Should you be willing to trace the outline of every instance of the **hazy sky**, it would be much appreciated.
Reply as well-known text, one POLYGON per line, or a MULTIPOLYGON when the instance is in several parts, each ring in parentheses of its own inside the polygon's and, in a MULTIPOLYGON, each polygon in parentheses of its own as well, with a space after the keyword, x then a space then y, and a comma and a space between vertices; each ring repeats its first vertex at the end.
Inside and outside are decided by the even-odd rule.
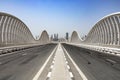
POLYGON ((68 32, 71 34, 73 30, 76 30, 80 35, 81 36, 87 34, 94 24, 103 17, 109 14, 117 12, 120 12, 120 0, 0 0, 0 10, 1 12, 5 12, 13 15, 17 17, 23 21, 29 28, 34 36, 40 35, 43 30, 47 30, 47 31, 50 35, 54 33, 58 33, 61 36, 65 36, 65 33, 68 32))

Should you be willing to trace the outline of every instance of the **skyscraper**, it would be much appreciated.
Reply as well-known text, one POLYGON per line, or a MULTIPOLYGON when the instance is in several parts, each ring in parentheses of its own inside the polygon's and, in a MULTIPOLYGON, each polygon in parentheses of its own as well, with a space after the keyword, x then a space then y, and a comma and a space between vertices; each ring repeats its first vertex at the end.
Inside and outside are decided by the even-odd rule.
POLYGON ((67 31, 66 36, 66 40, 70 39, 69 38, 69 33, 67 31))

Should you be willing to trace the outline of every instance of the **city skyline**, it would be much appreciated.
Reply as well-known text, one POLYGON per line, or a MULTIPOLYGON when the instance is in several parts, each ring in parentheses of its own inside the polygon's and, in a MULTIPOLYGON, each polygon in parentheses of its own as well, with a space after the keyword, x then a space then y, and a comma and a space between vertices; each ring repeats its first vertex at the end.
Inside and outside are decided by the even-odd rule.
POLYGON ((112 13, 119 12, 120 12, 120 4, 119 6, 120 1, 118 0, 91 0, 93 1, 87 0, 49 0, 35 0, 37 1, 31 0, 25 0, 27 1, 21 0, 1 0, 0 5, 0 12, 3 12, 8 13, 14 15, 23 21, 28 27, 32 33, 34 37, 40 35, 43 30, 46 30, 50 36, 51 34, 57 33, 61 36, 59 37, 64 37, 67 31, 71 36, 72 31, 75 30, 78 32, 81 37, 89 32, 95 23, 105 16, 112 13))

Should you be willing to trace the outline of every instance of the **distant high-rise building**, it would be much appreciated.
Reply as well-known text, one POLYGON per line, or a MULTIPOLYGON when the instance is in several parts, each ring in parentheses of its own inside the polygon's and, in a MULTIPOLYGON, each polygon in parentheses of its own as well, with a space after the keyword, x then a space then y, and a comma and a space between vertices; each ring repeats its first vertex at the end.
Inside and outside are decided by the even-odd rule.
POLYGON ((53 35, 51 35, 51 42, 53 39, 53 35))
POLYGON ((56 41, 58 41, 58 34, 56 34, 56 41))
POLYGON ((58 41, 58 34, 54 34, 54 38, 53 39, 54 41, 58 41))
POLYGON ((66 36, 66 40, 70 39, 69 38, 69 33, 67 31, 66 36))

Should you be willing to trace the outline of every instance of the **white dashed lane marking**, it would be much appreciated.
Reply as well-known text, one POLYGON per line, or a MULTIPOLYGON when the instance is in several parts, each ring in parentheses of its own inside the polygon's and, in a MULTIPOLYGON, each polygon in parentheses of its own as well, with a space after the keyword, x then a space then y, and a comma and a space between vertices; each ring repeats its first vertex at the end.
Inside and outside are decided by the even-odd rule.
MULTIPOLYGON (((50 71, 48 72, 46 80, 50 80, 52 73, 53 67, 54 69, 55 62, 56 58, 55 60, 56 56, 56 54, 53 58, 53 60, 50 66, 50 71)), ((69 73, 68 74, 70 75, 70 79, 73 80, 74 77, 72 71, 71 73, 71 69, 69 65, 65 55, 63 53, 63 55, 67 69, 69 73)), ((61 50, 61 48, 58 48, 58 50, 61 50)))
POLYGON ((43 65, 36 74, 33 78, 32 80, 38 80, 39 78, 39 77, 43 71, 48 62, 54 53, 57 47, 58 46, 56 46, 49 57, 48 58, 43 65))
POLYGON ((66 61, 66 64, 68 64, 68 61, 66 61))
POLYGON ((55 59, 56 56, 54 56, 53 60, 50 67, 50 71, 48 73, 46 80, 49 80, 50 79, 53 67, 54 67, 55 59))
POLYGON ((47 78, 50 78, 51 76, 51 72, 49 72, 47 76, 47 78))
POLYGON ((53 69, 53 65, 52 66, 51 64, 50 69, 53 69))
POLYGON ((67 66, 68 70, 70 70, 70 66, 68 64, 67 66))
POLYGON ((52 64, 56 63, 54 62, 56 61, 52 61, 52 64))
POLYGON ((70 71, 71 69, 65 56, 64 54, 64 57, 66 62, 67 68, 69 72, 69 74, 71 78, 71 80, 73 80, 74 77, 72 72, 70 71))
POLYGON ((84 73, 82 71, 73 60, 69 54, 66 50, 64 47, 64 49, 68 57, 72 62, 75 67, 79 73, 83 80, 88 80, 84 73))
POLYGON ((71 78, 73 78, 74 77, 72 73, 73 72, 69 72, 71 78))

